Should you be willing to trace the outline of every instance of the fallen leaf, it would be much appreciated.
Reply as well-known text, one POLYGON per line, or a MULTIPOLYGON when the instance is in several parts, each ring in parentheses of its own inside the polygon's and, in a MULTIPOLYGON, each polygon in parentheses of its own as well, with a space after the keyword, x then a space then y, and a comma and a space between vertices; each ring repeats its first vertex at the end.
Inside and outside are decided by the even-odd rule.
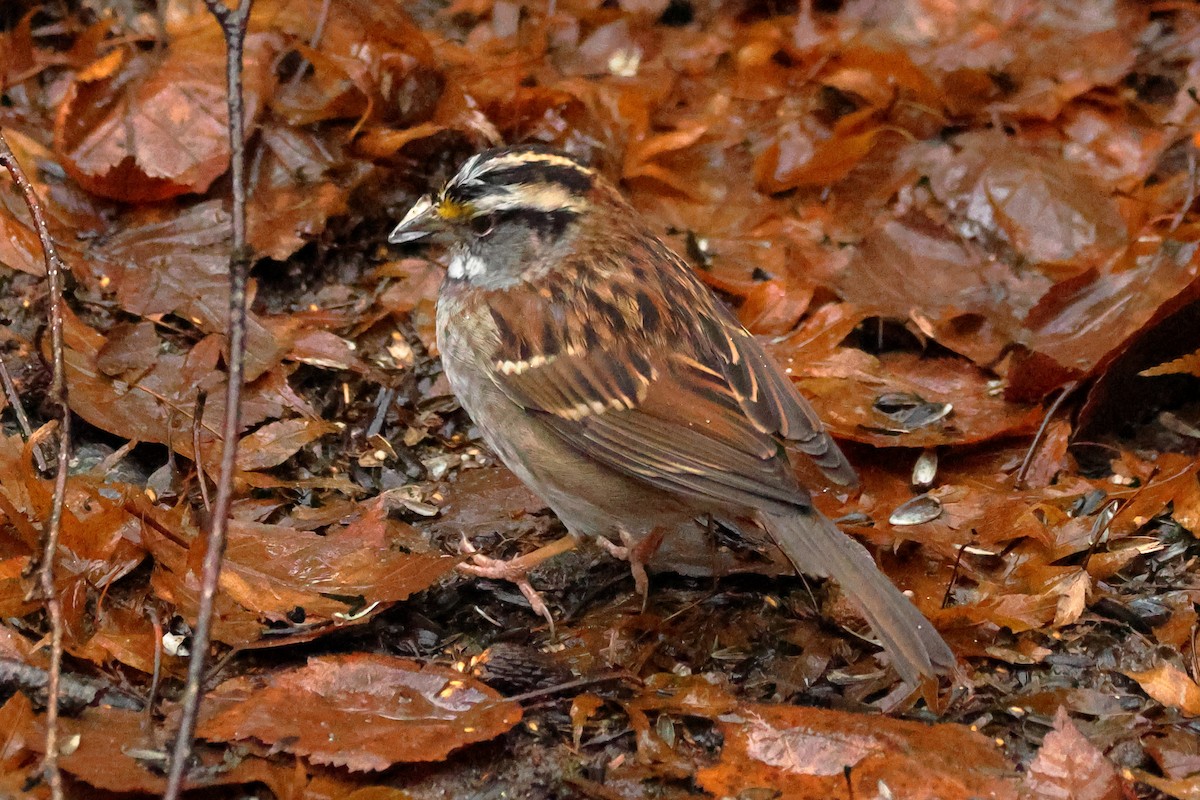
MULTIPOLYGON (((168 756, 167 740, 159 735, 154 728, 147 730, 144 713, 105 706, 86 709, 76 718, 59 718, 59 742, 74 742, 74 750, 59 756, 59 765, 64 772, 90 786, 107 792, 161 794, 167 784, 164 774, 168 756)), ((255 757, 225 760, 229 748, 212 748, 199 743, 191 755, 198 763, 193 775, 200 774, 202 778, 185 778, 184 787, 190 789, 206 786, 224 786, 263 783, 285 797, 295 777, 294 767, 255 757)), ((44 716, 34 722, 29 740, 31 748, 40 754, 44 749, 44 716)))
POLYGON ((260 132, 248 177, 247 237, 254 251, 266 257, 283 261, 324 230, 330 217, 346 213, 351 192, 373 173, 372 165, 348 155, 342 131, 317 131, 271 126, 260 132))
POLYGON ((1058 602, 1053 623, 1055 627, 1061 627, 1073 624, 1079 619, 1086 607, 1087 594, 1090 588, 1091 582, 1090 577, 1086 571, 1081 570, 1077 573, 1070 576, 1057 585, 1054 590, 1058 597, 1058 602))
POLYGON ((441 760, 453 750, 505 733, 521 719, 521 708, 474 679, 447 668, 383 655, 356 654, 310 658, 306 666, 253 677, 239 677, 221 684, 206 696, 196 734, 210 741, 233 741, 253 739, 305 757, 313 763, 342 766, 355 771, 379 771, 398 763, 441 760))
MULTIPOLYGON (((266 621, 285 622, 299 607, 307 625, 359 619, 425 589, 454 567, 455 559, 429 554, 408 553, 392 548, 392 530, 384 547, 365 545, 358 527, 321 534, 284 526, 231 519, 218 599, 240 610, 222 613, 213 637, 232 645, 258 640, 266 631, 266 621)), ((194 620, 198 591, 198 573, 205 546, 193 519, 182 509, 165 511, 138 500, 141 511, 155 521, 146 534, 146 543, 156 560, 156 590, 176 604, 183 616, 194 620)))
POLYGON ((1200 378, 1200 351, 1196 351, 1173 360, 1141 371, 1139 375, 1145 377, 1150 377, 1175 374, 1187 374, 1200 378))
POLYGON ((747 705, 719 718, 725 744, 718 764, 699 770, 696 780, 705 790, 720 797, 753 796, 756 791, 775 791, 773 796, 795 800, 825 800, 850 792, 855 797, 875 797, 887 790, 887 795, 915 800, 964 800, 980 797, 1015 800, 1017 793, 1015 773, 988 739, 957 724, 928 725, 882 717, 795 706, 747 705))
POLYGON ((1083 736, 1072 722, 1065 708, 1060 707, 1055 718, 1053 731, 1046 735, 1041 748, 1029 767, 1025 785, 1029 797, 1039 800, 1121 800, 1126 796, 1116 769, 1100 750, 1083 736))
MULTIPOLYGON (((851 347, 840 347, 828 353, 810 355, 804 350, 791 357, 798 388, 812 403, 821 418, 836 436, 878 446, 926 447, 984 441, 1006 435, 1016 435, 1034 430, 1042 414, 1038 408, 1010 402, 994 391, 989 374, 960 358, 926 357, 906 352, 885 352, 877 356, 851 347), (926 423, 914 426, 889 415, 882 400, 897 396, 911 398, 919 407, 949 407, 949 412, 932 415, 926 423)), ((787 352, 785 343, 778 344, 775 352, 787 352)))
POLYGON ((311 442, 339 430, 335 423, 315 419, 296 418, 267 423, 238 441, 237 468, 245 471, 262 470, 281 464, 311 442))
MULTIPOLYGON (((86 325, 68 309, 65 314, 66 372, 71 386, 70 401, 72 410, 92 425, 125 439, 169 445, 180 453, 192 459, 192 430, 196 391, 208 391, 200 433, 201 447, 209 464, 217 464, 219 443, 218 439, 224 404, 220 381, 223 374, 216 367, 221 341, 214 338, 203 340, 185 354, 171 351, 159 352, 151 367, 130 383, 104 374, 96 361, 108 339, 86 325)), ((247 386, 244 391, 241 419, 244 428, 281 415, 292 398, 281 390, 287 384, 280 366, 247 386)))
POLYGON ((1126 675, 1136 681, 1151 698, 1190 717, 1200 717, 1200 686, 1184 672, 1171 664, 1164 662, 1148 670, 1142 671, 1126 671, 1126 675))
POLYGON ((933 192, 980 230, 990 232, 1006 241, 1023 260, 1065 278, 1123 245, 1128 237, 1115 198, 1085 173, 1051 151, 1041 151, 1016 138, 992 132, 965 134, 954 141, 959 154, 929 170, 933 192))
MULTIPOLYGON (((205 332, 224 335, 228 320, 229 215, 221 201, 207 200, 182 207, 142 206, 124 216, 122 229, 87 251, 88 258, 97 262, 95 267, 107 280, 121 307, 137 316, 176 313, 205 332)), ((276 340, 253 313, 248 314, 245 373, 249 382, 280 363, 287 346, 276 340)))
MULTIPOLYGON (((157 201, 189 192, 203 192, 228 168, 230 154, 227 130, 228 111, 225 94, 225 54, 222 36, 212 16, 200 10, 165 47, 142 50, 118 46, 79 73, 59 108, 54 128, 55 147, 68 171, 82 186, 99 195, 127 202, 157 201)), ((246 121, 253 122, 273 81, 272 57, 275 46, 272 37, 253 33, 246 39, 243 71, 246 121)))

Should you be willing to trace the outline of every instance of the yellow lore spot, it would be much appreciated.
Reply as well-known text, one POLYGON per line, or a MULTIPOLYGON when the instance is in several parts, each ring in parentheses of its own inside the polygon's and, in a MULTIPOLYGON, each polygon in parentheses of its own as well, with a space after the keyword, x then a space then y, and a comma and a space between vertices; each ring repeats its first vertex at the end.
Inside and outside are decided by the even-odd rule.
POLYGON ((470 204, 446 200, 442 200, 435 206, 435 212, 440 218, 448 220, 460 219, 471 215, 473 210, 470 204))

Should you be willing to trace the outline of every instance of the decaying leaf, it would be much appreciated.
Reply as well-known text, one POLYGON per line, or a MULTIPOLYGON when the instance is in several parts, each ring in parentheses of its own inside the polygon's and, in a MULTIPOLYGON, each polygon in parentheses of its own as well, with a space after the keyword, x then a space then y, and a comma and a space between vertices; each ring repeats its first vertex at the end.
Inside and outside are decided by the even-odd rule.
POLYGON ((343 766, 354 771, 379 771, 397 763, 441 760, 454 749, 501 735, 521 719, 521 708, 473 679, 450 669, 382 655, 359 654, 310 658, 305 666, 256 677, 235 678, 220 685, 209 694, 197 729, 198 735, 211 741, 256 740, 305 757, 314 763, 343 766))
POLYGON ((1038 754, 1030 765, 1025 784, 1030 796, 1043 800, 1121 800, 1125 795, 1116 769, 1100 750, 1083 736, 1071 720, 1065 709, 1060 708, 1055 718, 1055 727, 1045 738, 1038 754))
POLYGON ((1200 377, 1200 350, 1162 364, 1143 370, 1139 374, 1145 377, 1150 377, 1175 374, 1189 374, 1195 377, 1200 377))
POLYGON ((237 468, 248 471, 264 469, 281 464, 309 443, 338 430, 337 424, 321 420, 297 418, 268 423, 238 441, 237 468))
POLYGON ((848 781, 855 796, 873 797, 883 785, 893 797, 959 800, 983 796, 1016 800, 1016 780, 992 742, 960 725, 931 725, 803 707, 749 705, 720 718, 725 745, 720 762, 699 772, 697 779, 706 790, 722 797, 773 790, 790 799, 827 798, 846 792, 848 781))
MULTIPOLYGON (((228 168, 229 154, 225 92, 223 39, 213 18, 202 11, 185 22, 189 33, 177 37, 166 47, 143 52, 126 46, 113 49, 79 73, 60 108, 55 127, 55 147, 73 177, 91 192, 129 203, 160 200, 189 192, 203 192, 228 168)), ((252 35, 246 40, 245 73, 246 121, 253 122, 273 81, 271 61, 276 45, 268 36, 252 35)))
POLYGON ((1200 717, 1200 685, 1183 671, 1166 661, 1148 670, 1125 672, 1129 677, 1136 681, 1149 696, 1166 706, 1176 709, 1187 717, 1200 717))

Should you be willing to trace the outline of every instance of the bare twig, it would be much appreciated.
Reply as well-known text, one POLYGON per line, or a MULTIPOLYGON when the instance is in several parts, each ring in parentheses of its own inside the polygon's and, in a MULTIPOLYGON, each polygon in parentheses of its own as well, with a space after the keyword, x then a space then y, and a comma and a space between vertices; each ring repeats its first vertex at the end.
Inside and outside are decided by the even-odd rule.
POLYGON ((1017 473, 1014 483, 1014 489, 1019 490, 1025 488, 1025 482, 1036 451, 1042 441, 1049 423, 1065 400, 1079 386, 1079 381, 1070 381, 1063 386, 1061 392, 1052 403, 1045 414, 1037 432, 1029 447, 1017 473))
POLYGON ((390 387, 382 387, 377 399, 376 406, 376 412, 372 420, 364 433, 364 437, 368 439, 380 433, 386 420, 387 413, 396 397, 397 391, 390 387))
POLYGON ((944 609, 949 606, 953 590, 958 578, 962 560, 967 545, 963 542, 959 547, 950 578, 945 591, 940 607, 944 609))
POLYGON ((163 641, 163 627, 157 609, 152 604, 149 610, 155 638, 155 646, 153 663, 152 680, 145 707, 145 716, 143 720, 143 729, 147 731, 151 729, 161 676, 163 641))
POLYGON ((1091 558, 1100 543, 1107 533, 1121 503, 1115 499, 1108 502, 1098 513, 1092 527, 1089 538, 1089 546, 1080 567, 1085 573, 1091 558))
POLYGON ((63 616, 61 604, 55 589, 54 566, 62 520, 71 443, 71 421, 65 372, 63 329, 63 302, 64 266, 53 243, 39 199, 2 133, 0 133, 0 162, 10 173, 28 208, 42 247, 48 284, 48 311, 52 358, 52 379, 50 395, 60 413, 59 445, 51 511, 42 536, 42 551, 37 570, 39 588, 49 616, 51 629, 51 649, 47 685, 48 698, 45 741, 44 769, 54 800, 63 798, 63 784, 57 761, 58 751, 57 730, 58 698, 63 648, 63 616))
MULTIPOLYGON (((331 4, 330 0, 323 0, 313 31, 308 43, 309 48, 316 50, 323 36, 331 4)), ((299 86, 303 79, 309 65, 308 59, 301 59, 300 63, 288 84, 288 88, 294 90, 299 86)))
POLYGON ((509 697, 504 698, 504 702, 524 703, 534 699, 555 695, 592 685, 614 681, 626 681, 630 680, 640 683, 635 676, 629 673, 614 673, 589 678, 579 679, 509 697))
POLYGON ((244 107, 242 89, 242 61, 252 0, 242 0, 235 10, 218 0, 205 0, 207 7, 220 24, 227 47, 227 98, 231 159, 232 197, 229 314, 227 333, 229 352, 220 469, 203 565, 197 615, 187 679, 181 702, 180 723, 173 749, 164 800, 177 800, 182 789, 184 774, 191 753, 211 633, 214 606, 232 498, 245 354, 246 324, 246 288, 250 257, 246 241, 245 159, 244 146, 244 107))
POLYGON ((207 394, 203 391, 198 391, 193 412, 192 439, 194 463, 205 513, 211 514, 212 508, 203 463, 201 444, 201 421, 203 417, 207 394))
MULTIPOLYGON (((83 708, 101 700, 107 705, 119 708, 137 710, 142 708, 140 700, 113 687, 96 680, 81 676, 74 676, 68 673, 61 676, 57 703, 65 708, 83 708)), ((48 671, 13 658, 0 657, 0 687, 17 689, 34 695, 40 702, 49 682, 48 671)))
MULTIPOLYGON (((32 430, 15 385, 8 371, 4 360, 0 357, 0 379, 9 402, 13 409, 19 425, 26 440, 32 435, 32 430)), ((40 446, 33 447, 33 455, 39 472, 45 472, 48 467, 45 457, 40 446)))

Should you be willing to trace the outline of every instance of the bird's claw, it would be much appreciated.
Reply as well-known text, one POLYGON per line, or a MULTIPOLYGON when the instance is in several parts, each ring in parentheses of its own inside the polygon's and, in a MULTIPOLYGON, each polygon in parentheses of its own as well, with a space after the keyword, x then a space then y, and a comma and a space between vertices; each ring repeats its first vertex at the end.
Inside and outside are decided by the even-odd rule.
POLYGON ((458 564, 457 568, 461 571, 479 577, 503 581, 513 584, 528 601, 532 610, 547 621, 551 637, 555 639, 556 633, 554 618, 541 595, 528 581, 528 574, 536 564, 532 564, 520 557, 511 560, 495 559, 482 554, 468 541, 465 535, 461 535, 459 546, 460 552, 470 557, 469 561, 458 564))

